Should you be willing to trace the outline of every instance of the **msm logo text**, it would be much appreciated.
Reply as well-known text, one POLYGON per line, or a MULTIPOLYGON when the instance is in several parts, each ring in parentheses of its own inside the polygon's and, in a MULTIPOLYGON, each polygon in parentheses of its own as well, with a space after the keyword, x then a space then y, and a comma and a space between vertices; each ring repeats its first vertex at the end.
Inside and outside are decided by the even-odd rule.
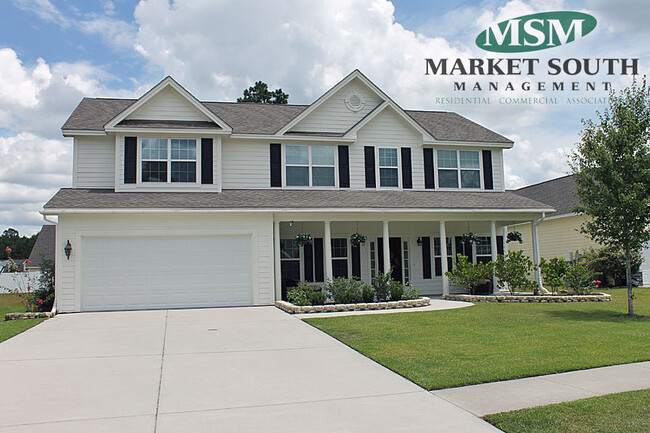
POLYGON ((476 41, 477 46, 487 51, 507 53, 535 51, 554 47, 572 42, 585 36, 595 29, 597 22, 594 17, 585 13, 568 11, 554 11, 527 15, 493 24, 477 36, 476 41))

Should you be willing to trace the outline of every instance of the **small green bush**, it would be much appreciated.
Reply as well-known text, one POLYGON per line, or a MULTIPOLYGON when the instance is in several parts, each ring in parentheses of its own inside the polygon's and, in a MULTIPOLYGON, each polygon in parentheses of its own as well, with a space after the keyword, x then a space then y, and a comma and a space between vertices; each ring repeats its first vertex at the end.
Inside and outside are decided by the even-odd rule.
POLYGON ((403 295, 406 300, 418 299, 420 296, 420 290, 416 287, 409 283, 405 286, 404 291, 404 295, 403 295))
POLYGON ((520 250, 516 251, 510 251, 505 255, 498 255, 496 263, 494 265, 494 273, 497 279, 499 288, 507 288, 513 294, 518 291, 532 291, 538 287, 537 282, 530 279, 531 274, 536 268, 531 259, 527 256, 523 254, 523 251, 520 250))
POLYGON ((370 303, 374 302, 375 295, 375 291, 372 286, 365 284, 364 284, 362 288, 362 299, 364 303, 370 303))
POLYGON ((372 280, 372 286, 374 289, 378 301, 384 301, 388 299, 389 295, 391 277, 391 273, 389 272, 385 274, 380 273, 374 278, 372 280))
POLYGON ((397 301, 401 300, 404 294, 404 285, 400 282, 394 280, 390 280, 389 286, 390 300, 393 301, 397 301))
POLYGON ((41 274, 39 277, 39 285, 35 292, 35 303, 37 306, 39 312, 48 312, 52 310, 55 296, 55 264, 53 260, 49 259, 42 259, 40 266, 41 270, 41 274))
POLYGON ((326 296, 325 295, 321 289, 313 289, 309 292, 308 296, 311 303, 311 305, 324 305, 326 300, 326 296))
POLYGON ((588 294, 598 286, 599 281, 595 280, 595 272, 591 270, 586 261, 582 261, 571 264, 568 269, 565 278, 565 283, 575 294, 580 295, 588 294))
MULTIPOLYGON (((592 248, 586 251, 584 257, 589 265, 594 271, 602 282, 602 286, 608 286, 610 287, 626 285, 626 276, 625 253, 619 247, 613 246, 608 246, 597 249, 592 248)), ((631 256, 631 272, 632 276, 638 273, 643 260, 642 256, 640 251, 632 251, 631 256)))
POLYGON ((362 294, 364 283, 357 279, 348 279, 341 277, 337 277, 327 283, 324 290, 330 298, 334 300, 335 303, 349 304, 354 303, 358 303, 362 301, 362 294))
POLYGON ((303 290, 299 288, 295 288, 287 292, 287 297, 288 301, 295 305, 300 306, 307 306, 311 305, 308 295, 308 293, 303 290))
POLYGON ((540 261, 540 269, 542 274, 544 286, 546 286, 551 289, 551 292, 556 293, 559 289, 564 287, 566 274, 570 264, 563 258, 554 257, 550 261, 546 261, 543 257, 540 261))
POLYGON ((485 281, 492 278, 492 263, 481 263, 483 262, 473 263, 469 262, 467 257, 458 253, 456 263, 453 269, 447 272, 446 274, 451 281, 467 290, 469 294, 474 294, 474 289, 485 281))

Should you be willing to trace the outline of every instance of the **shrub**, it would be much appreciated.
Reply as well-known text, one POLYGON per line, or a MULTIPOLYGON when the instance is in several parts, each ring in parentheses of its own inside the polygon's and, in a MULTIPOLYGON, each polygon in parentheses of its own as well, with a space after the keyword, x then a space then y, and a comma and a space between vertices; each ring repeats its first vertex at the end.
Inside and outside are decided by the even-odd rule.
POLYGON ((308 294, 309 299, 311 303, 311 305, 321 305, 325 304, 326 299, 325 295, 321 289, 312 289, 308 294))
POLYGON ((540 261, 540 269, 542 274, 544 285, 549 287, 553 293, 557 292, 559 288, 563 287, 565 283, 565 278, 570 264, 563 258, 554 257, 550 261, 546 261, 543 257, 540 261))
POLYGON ((380 273, 374 278, 372 280, 372 287, 374 288, 376 295, 378 301, 384 301, 388 299, 389 295, 391 277, 391 273, 389 272, 385 274, 380 273))
MULTIPOLYGON (((607 246, 597 249, 590 249, 586 251, 584 257, 588 263, 602 281, 604 286, 626 286, 625 253, 620 248, 613 246, 607 246)), ((639 272, 639 269, 643 261, 640 251, 633 251, 631 254, 631 273, 633 276, 639 272)))
POLYGON ((370 303, 374 302, 375 296, 375 291, 372 286, 368 285, 369 284, 364 284, 362 287, 362 299, 364 303, 370 303))
POLYGON ((404 293, 404 298, 408 300, 417 299, 419 298, 420 294, 420 290, 416 287, 409 283, 405 286, 404 293))
POLYGON ((364 283, 358 279, 348 279, 341 277, 337 277, 327 283, 324 289, 329 297, 333 299, 335 303, 344 303, 342 304, 358 303, 362 301, 362 294, 364 283))
POLYGON ((469 263, 467 256, 459 254, 457 256, 457 261, 453 269, 445 274, 450 278, 450 280, 454 283, 461 286, 471 294, 473 294, 476 287, 483 283, 484 280, 489 280, 492 276, 492 263, 469 263))
POLYGON ((401 300, 404 293, 404 285, 400 282, 391 279, 389 285, 390 300, 393 301, 397 301, 401 300))
POLYGON ((287 293, 287 297, 288 301, 295 305, 300 306, 308 306, 312 304, 309 298, 308 292, 299 287, 298 287, 291 290, 287 293))
POLYGON ((47 259, 42 259, 40 264, 41 274, 39 277, 39 286, 34 293, 36 306, 37 304, 38 311, 45 312, 51 311, 53 307, 55 296, 55 264, 53 260, 47 259))
POLYGON ((580 295, 589 294, 593 290, 599 286, 600 281, 595 280, 595 272, 591 270, 586 261, 582 261, 571 264, 568 268, 565 278, 565 283, 575 294, 580 295))
POLYGON ((497 279, 497 283, 500 288, 507 288, 513 294, 517 291, 533 291, 537 286, 537 282, 529 279, 530 275, 536 268, 531 259, 523 254, 523 251, 511 251, 505 255, 498 255, 496 263, 494 265, 494 272, 497 279))

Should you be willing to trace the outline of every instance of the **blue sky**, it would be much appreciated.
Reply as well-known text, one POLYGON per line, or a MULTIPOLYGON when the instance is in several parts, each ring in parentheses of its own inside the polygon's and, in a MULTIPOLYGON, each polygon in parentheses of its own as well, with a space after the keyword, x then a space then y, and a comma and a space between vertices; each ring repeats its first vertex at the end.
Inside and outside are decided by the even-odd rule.
MULTIPOLYGON (((640 59, 641 74, 648 70, 650 8, 645 0, 608 1, 604 0, 486 0, 482 1, 330 0, 309 3, 302 0, 247 0, 142 0, 6 0, 0 3, 0 208, 0 230, 12 226, 29 235, 42 224, 38 211, 58 188, 71 185, 72 142, 62 137, 59 128, 83 96, 138 97, 168 74, 202 100, 233 100, 257 79, 288 92, 292 103, 310 103, 354 68, 358 68, 405 108, 456 111, 516 141, 515 148, 505 153, 506 181, 510 189, 567 174, 566 156, 579 138, 581 117, 592 118, 603 104, 540 106, 528 104, 458 105, 436 102, 436 97, 466 97, 532 96, 536 92, 453 92, 453 78, 424 76, 424 57, 464 58, 494 56, 479 49, 474 43, 475 36, 489 24, 529 13, 556 10, 576 10, 590 13, 598 19, 596 31, 577 42, 534 54, 544 62, 551 57, 565 58, 632 57, 640 59)), ((553 96, 607 96, 603 91, 591 93, 556 92, 553 96)), ((630 77, 613 77, 616 87, 629 85, 630 77)), ((534 80, 548 80, 541 74, 534 80)))

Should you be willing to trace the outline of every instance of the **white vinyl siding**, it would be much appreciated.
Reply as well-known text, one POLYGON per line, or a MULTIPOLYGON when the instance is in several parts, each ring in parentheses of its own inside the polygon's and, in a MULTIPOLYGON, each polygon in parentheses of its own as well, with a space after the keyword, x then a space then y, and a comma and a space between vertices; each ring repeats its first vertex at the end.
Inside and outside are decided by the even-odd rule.
POLYGON ((115 188, 115 152, 114 141, 112 137, 85 137, 81 136, 74 139, 74 157, 73 180, 73 186, 77 188, 115 188))
POLYGON ((503 163, 503 149, 491 149, 492 159, 493 183, 493 187, 495 191, 501 191, 505 190, 504 168, 503 163))
MULTIPOLYGON (((422 135, 390 109, 386 108, 357 132, 357 142, 350 145, 350 174, 351 188, 360 189, 365 189, 364 152, 364 146, 385 147, 411 147, 412 179, 414 189, 424 189, 424 178, 423 157, 421 148, 422 144, 422 135)), ((401 167, 399 167, 399 181, 401 185, 401 167)), ((378 158, 375 159, 376 167, 378 164, 378 158)), ((379 177, 377 177, 377 185, 379 185, 379 177)))
POLYGON ((223 184, 223 189, 245 189, 270 188, 270 158, 269 143, 261 140, 250 141, 238 140, 224 140, 222 150, 223 184))
MULTIPOLYGON (((254 305, 272 305, 274 301, 273 258, 273 224, 271 214, 248 215, 242 214, 217 215, 213 214, 97 215, 64 214, 59 216, 59 223, 57 227, 56 264, 56 295, 58 310, 62 312, 80 311, 82 302, 83 252, 84 238, 113 237, 117 238, 140 237, 176 237, 243 236, 250 237, 251 258, 252 264, 251 281, 254 305), (68 238, 73 248, 71 257, 68 261, 63 254, 63 248, 68 238)), ((175 251, 169 250, 167 254, 174 255, 175 251)), ((117 267, 114 272, 119 273, 121 269, 117 267)))
POLYGON ((158 120, 177 120, 200 121, 208 121, 208 118, 185 98, 172 88, 168 87, 160 92, 142 106, 128 116, 127 119, 158 120))
POLYGON ((345 132, 364 117, 382 102, 378 96, 357 79, 355 79, 342 88, 290 130, 295 131, 324 132, 345 132), (360 110, 355 112, 348 109, 345 103, 345 99, 352 91, 363 98, 365 102, 364 107, 360 110))

